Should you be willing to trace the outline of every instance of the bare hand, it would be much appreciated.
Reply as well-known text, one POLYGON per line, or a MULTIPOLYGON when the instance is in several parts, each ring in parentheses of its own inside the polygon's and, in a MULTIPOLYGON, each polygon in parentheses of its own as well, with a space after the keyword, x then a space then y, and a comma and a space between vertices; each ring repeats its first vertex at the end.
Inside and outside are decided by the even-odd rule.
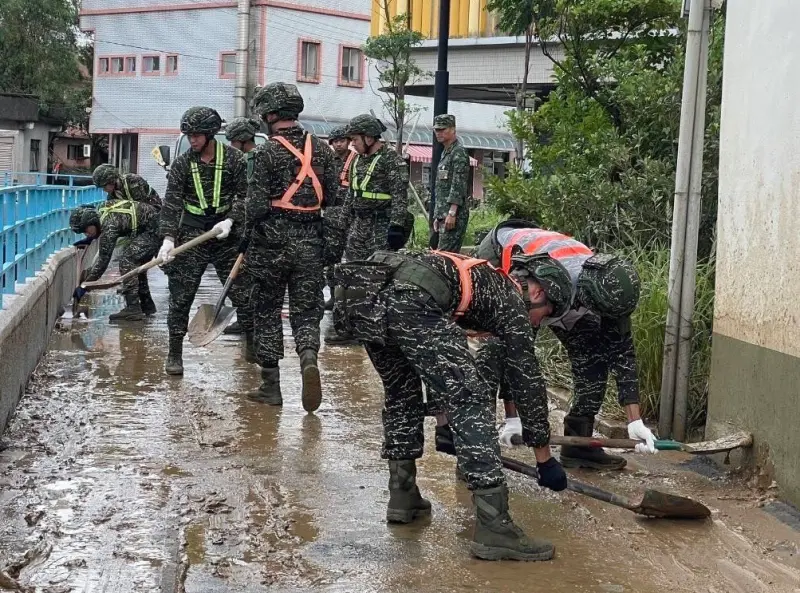
POLYGON ((456 226, 456 217, 452 215, 448 214, 445 219, 445 231, 449 231, 453 230, 456 226))

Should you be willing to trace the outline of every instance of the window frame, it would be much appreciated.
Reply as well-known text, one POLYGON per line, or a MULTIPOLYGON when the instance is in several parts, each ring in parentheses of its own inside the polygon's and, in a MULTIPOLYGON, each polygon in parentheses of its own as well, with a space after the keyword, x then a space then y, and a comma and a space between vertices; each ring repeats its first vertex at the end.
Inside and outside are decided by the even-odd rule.
POLYGON ((237 65, 236 62, 237 52, 235 51, 228 50, 224 51, 220 51, 219 56, 218 77, 221 79, 235 79, 236 75, 236 69, 237 65), (233 56, 233 63, 234 71, 231 73, 224 73, 224 66, 226 63, 230 63, 230 61, 224 60, 225 56, 233 56))
POLYGON ((141 57, 141 76, 161 76, 162 72, 162 56, 159 54, 143 54, 141 57), (159 59, 159 66, 158 70, 146 71, 146 61, 149 59, 159 59))
POLYGON ((175 53, 166 53, 165 56, 164 72, 164 76, 177 76, 180 70, 180 65, 179 54, 175 53), (171 70, 169 67, 171 58, 174 58, 175 62, 175 68, 171 70))
POLYGON ((96 70, 97 76, 109 76, 111 73, 110 67, 111 67, 110 57, 106 56, 99 56, 97 60, 96 70), (105 71, 102 71, 101 64, 103 62, 105 62, 106 67, 105 71))
POLYGON ((36 138, 32 138, 29 142, 29 172, 41 172, 40 168, 41 164, 41 139, 36 138), (33 167, 34 161, 34 155, 35 153, 36 168, 33 167), (34 142, 36 149, 34 152, 34 142))
POLYGON ((339 49, 339 54, 337 76, 338 85, 343 87, 360 88, 364 88, 364 83, 366 58, 361 47, 355 44, 340 44, 339 49), (360 56, 358 67, 358 73, 359 77, 358 81, 346 80, 343 75, 343 71, 345 50, 356 50, 360 56))
POLYGON ((308 38, 298 38, 297 53, 297 81, 305 83, 320 84, 322 77, 322 43, 320 40, 308 38), (308 76, 304 73, 303 49, 306 44, 316 46, 317 55, 316 58, 316 74, 314 77, 308 76))

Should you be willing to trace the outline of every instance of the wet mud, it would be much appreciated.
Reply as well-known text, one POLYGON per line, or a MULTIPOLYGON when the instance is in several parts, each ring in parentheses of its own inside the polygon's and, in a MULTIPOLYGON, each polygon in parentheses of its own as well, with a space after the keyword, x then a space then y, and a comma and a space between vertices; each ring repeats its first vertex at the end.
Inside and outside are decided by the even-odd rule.
MULTIPOLYGON (((164 276, 157 272, 151 279, 159 314, 142 324, 109 324, 106 317, 122 305, 114 290, 92 295, 90 319, 63 318, 0 446, 0 589, 48 593, 87 592, 440 592, 701 593, 800 593, 800 533, 767 512, 778 492, 751 490, 736 476, 719 470, 698 472, 687 453, 663 453, 647 459, 631 454, 627 470, 611 475, 576 471, 581 480, 637 498, 647 487, 692 497, 712 509, 712 519, 701 522, 649 520, 576 494, 544 491, 527 477, 508 473, 513 517, 531 534, 552 539, 557 547, 555 560, 543 563, 483 562, 471 558, 467 550, 474 517, 468 490, 454 478, 455 460, 433 450, 433 419, 426 423, 427 450, 419 465, 419 486, 435 507, 431 519, 411 526, 389 526, 384 522, 388 476, 380 457, 382 389, 362 347, 324 347, 319 357, 325 392, 322 407, 315 415, 306 415, 301 406, 298 362, 286 322, 286 358, 281 362, 284 406, 278 409, 249 402, 243 394, 259 385, 258 367, 245 363, 241 337, 224 335, 204 349, 185 344, 185 377, 165 376, 167 294, 164 276)), ((209 272, 195 304, 214 301, 220 284, 209 272)), ((532 463, 532 455, 518 448, 503 452, 532 463)), ((554 427, 564 415, 553 410, 554 427)))

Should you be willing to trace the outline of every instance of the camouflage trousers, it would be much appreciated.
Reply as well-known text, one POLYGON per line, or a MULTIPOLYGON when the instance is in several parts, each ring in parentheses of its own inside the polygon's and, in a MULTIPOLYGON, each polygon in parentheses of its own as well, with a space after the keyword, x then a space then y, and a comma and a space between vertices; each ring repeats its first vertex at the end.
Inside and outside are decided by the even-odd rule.
POLYGON ((368 211, 354 214, 353 221, 348 233, 345 255, 347 261, 365 260, 378 250, 388 250, 388 229, 390 221, 390 210, 368 211))
MULTIPOLYGON (((170 295, 167 322, 169 336, 182 339, 187 332, 190 312, 194 299, 204 273, 209 264, 213 264, 220 282, 224 284, 238 256, 238 246, 241 240, 238 236, 231 235, 223 240, 212 239, 177 256, 174 260, 163 266, 164 271, 168 277, 168 286, 170 295)), ((248 301, 249 294, 248 277, 241 272, 231 287, 229 296, 233 304, 237 309, 237 319, 245 332, 252 331, 253 321, 248 301)), ((176 242, 176 247, 203 233, 202 230, 181 226, 176 242)))
POLYGON ((622 329, 613 321, 590 316, 583 316, 570 331, 558 328, 551 328, 555 334, 565 347, 570 359, 574 388, 573 404, 570 413, 575 416, 594 417, 600 410, 604 399, 610 372, 615 375, 621 406, 639 402, 639 392, 637 370, 633 340, 629 328, 622 329))
POLYGON ((320 324, 324 311, 323 286, 324 282, 322 253, 323 243, 320 223, 299 222, 275 217, 254 231, 246 256, 245 267, 255 284, 252 296, 254 319, 256 355, 261 366, 274 366, 284 355, 282 318, 281 312, 287 287, 289 295, 289 317, 297 352, 308 348, 318 351, 320 346, 320 324))
MULTIPOLYGON (((161 243, 155 233, 148 232, 135 235, 124 248, 119 258, 119 266, 120 274, 123 275, 148 262, 156 256, 161 243)), ((147 271, 123 282, 122 294, 133 294, 146 295, 150 294, 147 271)))
POLYGON ((428 293, 410 285, 394 286, 385 291, 387 310, 387 338, 384 345, 366 343, 366 350, 384 385, 385 399, 383 414, 384 438, 382 458, 390 460, 415 459, 422 455, 424 442, 423 427, 425 408, 422 398, 422 381, 435 391, 448 415, 458 453, 458 465, 471 489, 490 488, 504 483, 495 426, 495 415, 487 385, 480 378, 463 331, 454 323, 443 316, 440 308, 428 293))
POLYGON ((452 252, 456 253, 460 252, 463 243, 469 220, 469 211, 463 206, 459 208, 456 217, 456 226, 451 230, 445 230, 444 225, 444 218, 438 221, 439 227, 438 250, 452 252))

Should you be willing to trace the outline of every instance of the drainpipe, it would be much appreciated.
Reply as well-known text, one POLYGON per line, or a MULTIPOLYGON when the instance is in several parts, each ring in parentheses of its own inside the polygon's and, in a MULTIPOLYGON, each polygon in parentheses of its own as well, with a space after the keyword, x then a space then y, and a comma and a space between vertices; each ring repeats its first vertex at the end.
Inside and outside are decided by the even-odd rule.
POLYGON ((698 234, 699 229, 703 148, 704 144, 705 110, 710 11, 710 0, 692 0, 689 13, 679 141, 676 171, 668 294, 668 307, 665 333, 659 415, 659 436, 684 440, 689 377, 698 234))
MULTIPOLYGON (((450 0, 439 0, 439 29, 437 59, 437 67, 434 80, 434 117, 446 113, 448 108, 449 88, 448 55, 450 7, 450 0)), ((443 146, 437 142, 433 132, 430 190, 429 226, 432 230, 435 210, 435 193, 436 173, 443 150, 443 146)))
POLYGON ((247 92, 249 56, 250 5, 250 0, 238 0, 238 36, 236 74, 234 96, 234 117, 242 117, 247 115, 247 92))

